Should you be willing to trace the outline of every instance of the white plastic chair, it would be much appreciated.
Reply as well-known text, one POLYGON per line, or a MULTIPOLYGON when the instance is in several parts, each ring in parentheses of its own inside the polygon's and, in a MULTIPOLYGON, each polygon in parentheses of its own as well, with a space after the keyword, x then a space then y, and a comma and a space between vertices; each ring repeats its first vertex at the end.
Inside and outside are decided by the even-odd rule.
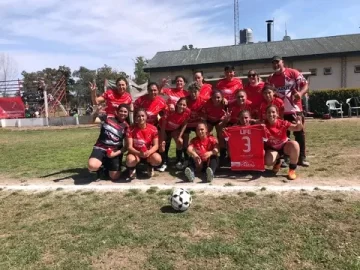
POLYGON ((340 114, 343 119, 343 116, 342 103, 341 103, 336 100, 327 100, 326 103, 327 108, 328 106, 329 113, 331 116, 331 111, 336 111, 338 116, 340 114))
POLYGON ((360 98, 358 97, 351 97, 353 98, 348 98, 346 101, 346 102, 348 106, 348 116, 351 117, 352 115, 352 111, 355 110, 356 112, 357 117, 359 114, 358 110, 360 109, 360 98))

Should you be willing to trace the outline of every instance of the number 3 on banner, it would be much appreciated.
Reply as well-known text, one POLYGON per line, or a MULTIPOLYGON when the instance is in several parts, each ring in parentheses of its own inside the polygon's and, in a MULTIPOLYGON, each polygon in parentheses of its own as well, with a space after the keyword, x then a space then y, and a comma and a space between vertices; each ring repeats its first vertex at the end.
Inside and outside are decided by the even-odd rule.
POLYGON ((246 153, 247 153, 251 152, 251 148, 250 139, 248 136, 245 136, 241 138, 246 141, 244 144, 245 148, 246 147, 243 151, 246 153))

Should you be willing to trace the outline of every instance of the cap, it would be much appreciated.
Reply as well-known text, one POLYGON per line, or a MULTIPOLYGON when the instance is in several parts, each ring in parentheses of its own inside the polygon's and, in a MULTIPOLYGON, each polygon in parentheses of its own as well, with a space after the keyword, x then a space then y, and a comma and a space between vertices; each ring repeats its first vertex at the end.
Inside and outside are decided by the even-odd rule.
POLYGON ((272 59, 272 61, 278 61, 282 60, 282 57, 280 56, 274 56, 272 59))

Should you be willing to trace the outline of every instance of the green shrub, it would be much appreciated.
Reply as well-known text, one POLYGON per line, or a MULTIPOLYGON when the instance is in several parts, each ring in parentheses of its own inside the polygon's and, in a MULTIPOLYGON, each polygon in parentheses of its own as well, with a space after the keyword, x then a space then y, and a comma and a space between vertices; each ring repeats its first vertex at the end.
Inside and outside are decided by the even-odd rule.
POLYGON ((348 115, 348 106, 346 103, 346 99, 353 97, 360 97, 360 88, 344 88, 340 89, 318 90, 311 90, 310 93, 309 103, 310 111, 315 113, 315 115, 322 115, 328 112, 328 108, 325 101, 334 99, 339 101, 343 106, 344 115, 348 115))

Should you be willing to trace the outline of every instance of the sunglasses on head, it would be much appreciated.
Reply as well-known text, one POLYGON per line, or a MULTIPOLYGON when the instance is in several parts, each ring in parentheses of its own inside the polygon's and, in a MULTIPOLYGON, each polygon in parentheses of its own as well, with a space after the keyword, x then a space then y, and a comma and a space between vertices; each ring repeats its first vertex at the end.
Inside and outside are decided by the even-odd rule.
POLYGON ((254 78, 258 75, 256 74, 248 74, 249 79, 250 77, 254 78))

